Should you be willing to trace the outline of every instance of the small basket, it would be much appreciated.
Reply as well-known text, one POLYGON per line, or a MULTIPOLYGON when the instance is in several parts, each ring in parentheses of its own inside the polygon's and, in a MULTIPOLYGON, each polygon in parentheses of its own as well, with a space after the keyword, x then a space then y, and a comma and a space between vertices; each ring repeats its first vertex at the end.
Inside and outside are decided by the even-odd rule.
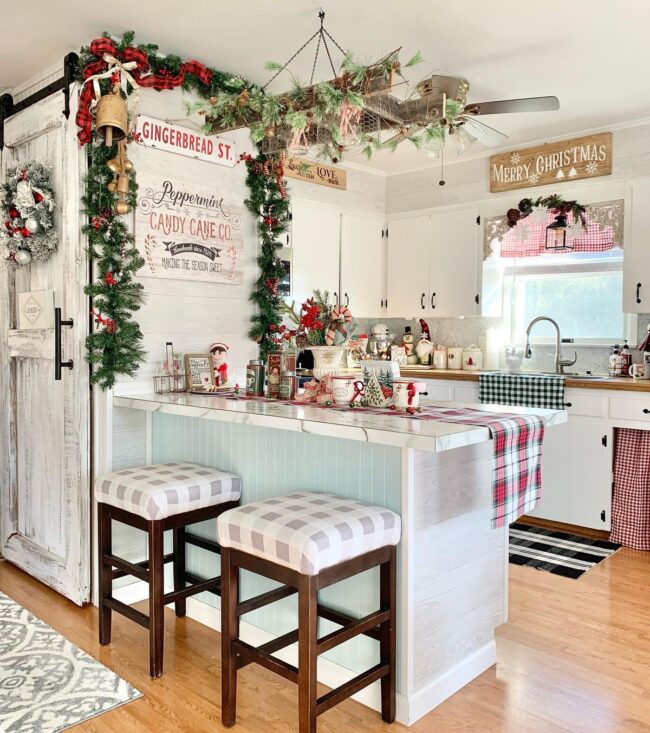
POLYGON ((181 393, 186 391, 185 378, 184 373, 179 373, 181 374, 153 376, 154 393, 158 394, 173 393, 181 393))

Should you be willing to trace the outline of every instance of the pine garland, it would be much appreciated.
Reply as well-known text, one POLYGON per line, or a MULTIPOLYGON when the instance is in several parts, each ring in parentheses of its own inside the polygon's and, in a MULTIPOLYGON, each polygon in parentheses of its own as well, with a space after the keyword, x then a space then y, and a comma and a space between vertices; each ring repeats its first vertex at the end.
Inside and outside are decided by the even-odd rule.
MULTIPOLYGON (((95 366, 90 380, 105 390, 114 386, 117 374, 132 376, 147 355, 142 346, 142 333, 138 324, 132 320, 132 314, 140 308, 144 300, 142 284, 134 281, 134 275, 145 262, 134 245, 134 239, 124 219, 113 213, 113 195, 106 189, 113 176, 106 163, 117 154, 117 147, 91 143, 87 147, 89 158, 89 167, 86 179, 86 192, 81 201, 89 223, 82 228, 88 239, 87 253, 96 263, 97 279, 85 287, 85 293, 91 297, 96 328, 87 337, 87 360, 95 366)), ((131 207, 135 206, 137 185, 132 176, 127 201, 131 207)))
POLYGON ((289 200, 284 187, 282 161, 272 159, 260 153, 256 158, 247 155, 241 156, 247 167, 247 184, 251 193, 245 202, 248 209, 258 217, 258 231, 260 238, 260 252, 257 259, 260 271, 249 299, 256 304, 258 311, 251 318, 251 327, 248 335, 259 343, 261 358, 265 359, 270 351, 277 349, 272 334, 282 321, 282 300, 278 293, 278 283, 284 272, 281 261, 277 256, 282 244, 280 237, 287 230, 289 218, 289 200))

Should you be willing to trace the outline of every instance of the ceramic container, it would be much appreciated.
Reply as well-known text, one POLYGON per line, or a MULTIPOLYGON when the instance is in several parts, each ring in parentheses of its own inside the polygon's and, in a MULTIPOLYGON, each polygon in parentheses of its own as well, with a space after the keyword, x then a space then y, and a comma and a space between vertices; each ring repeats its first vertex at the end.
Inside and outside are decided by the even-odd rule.
POLYGON ((646 362, 642 363, 632 364, 629 369, 629 375, 633 377, 636 380, 641 380, 650 379, 650 364, 646 362))
POLYGON ((358 396, 362 394, 364 387, 364 383, 357 376, 336 375, 332 377, 332 389, 333 401, 337 404, 349 404, 358 396))
POLYGON ((447 368, 452 369, 462 369, 462 359, 463 349, 460 347, 449 347, 447 350, 447 368))
POLYGON ((324 376, 330 374, 330 375, 339 373, 344 368, 343 359, 346 353, 346 349, 341 346, 312 346, 308 348, 312 353, 314 361, 313 372, 313 376, 319 380, 324 376))
POLYGON ((393 403, 397 409, 405 410, 409 407, 416 408, 419 404, 419 395, 426 390, 426 385, 411 379, 403 378, 393 380, 393 403))
POLYGON ((473 344, 462 351, 462 370, 475 371, 483 369, 483 351, 476 345, 473 344))
POLYGON ((439 369, 447 369, 448 359, 447 348, 443 346, 437 345, 432 353, 432 359, 433 367, 439 369))

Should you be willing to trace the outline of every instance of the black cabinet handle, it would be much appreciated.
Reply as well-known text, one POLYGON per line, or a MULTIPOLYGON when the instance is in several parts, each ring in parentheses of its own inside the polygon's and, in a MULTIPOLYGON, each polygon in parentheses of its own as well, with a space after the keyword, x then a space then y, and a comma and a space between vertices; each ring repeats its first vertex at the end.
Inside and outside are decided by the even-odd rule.
POLYGON ((642 283, 637 283, 636 290, 636 303, 639 304, 641 303, 640 292, 641 286, 642 288, 642 283))
POLYGON ((564 405, 566 407, 572 407, 572 402, 565 402, 564 405))
POLYGON ((62 320, 61 313, 61 308, 55 307, 55 353, 54 357, 55 365, 55 381, 61 381, 61 368, 73 369, 73 360, 62 361, 62 326, 73 327, 73 319, 62 320))
POLYGON ((384 306, 384 301, 385 300, 381 299, 381 306, 382 310, 384 306))
POLYGON ((339 305, 339 297, 336 291, 334 291, 333 294, 336 306, 337 305, 339 305))
POLYGON ((426 294, 423 292, 421 296, 421 308, 424 309, 425 309, 424 299, 426 294))
POLYGON ((431 296, 431 308, 434 309, 435 309, 434 298, 435 300, 436 294, 434 291, 431 296))
POLYGON ((345 306, 348 307, 349 305, 349 296, 346 292, 344 295, 345 295, 346 301, 345 306))
POLYGON ((644 414, 650 414, 650 409, 646 408, 644 408, 643 411, 644 414))

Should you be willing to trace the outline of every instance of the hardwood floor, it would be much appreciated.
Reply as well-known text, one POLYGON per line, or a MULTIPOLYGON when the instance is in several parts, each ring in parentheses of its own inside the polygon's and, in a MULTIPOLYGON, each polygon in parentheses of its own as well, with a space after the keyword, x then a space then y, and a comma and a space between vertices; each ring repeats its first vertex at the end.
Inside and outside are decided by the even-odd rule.
MULTIPOLYGON (((416 733, 650 733, 650 554, 623 549, 576 581, 529 569, 511 566, 510 619, 498 632, 498 663, 411 728, 416 733)), ((221 731, 218 680, 220 669, 218 634, 189 619, 176 619, 168 612, 165 639, 165 675, 153 681, 148 675, 147 631, 114 613, 113 645, 100 648, 97 639, 97 611, 91 607, 80 609, 5 562, 0 562, 0 589, 140 689, 145 697, 85 723, 75 729, 87 733, 158 731, 221 731)), ((250 666, 240 672, 238 733, 283 733, 297 730, 297 695, 295 686, 258 667, 250 666)), ((381 722, 379 714, 349 700, 319 718, 319 733, 398 732, 409 730, 397 724, 389 726, 381 722)))

